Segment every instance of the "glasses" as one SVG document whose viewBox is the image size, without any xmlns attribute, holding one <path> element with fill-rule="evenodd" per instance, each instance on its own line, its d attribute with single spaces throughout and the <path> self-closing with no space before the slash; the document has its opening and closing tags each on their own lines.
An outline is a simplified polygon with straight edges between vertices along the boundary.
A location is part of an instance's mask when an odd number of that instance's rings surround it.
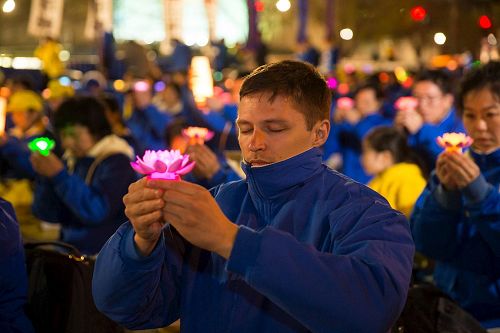
<svg viewBox="0 0 500 333">
<path fill-rule="evenodd" d="M 418 95 L 414 95 L 414 99 L 415 97 L 417 99 L 419 103 L 426 103 L 433 104 L 435 103 L 442 98 L 442 95 L 424 95 L 420 96 Z"/>
</svg>

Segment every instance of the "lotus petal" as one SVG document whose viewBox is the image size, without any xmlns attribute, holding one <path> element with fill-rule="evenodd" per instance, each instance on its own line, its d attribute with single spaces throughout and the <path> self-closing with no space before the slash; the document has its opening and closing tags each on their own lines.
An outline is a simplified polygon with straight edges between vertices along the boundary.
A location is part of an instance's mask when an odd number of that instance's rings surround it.
<svg viewBox="0 0 500 333">
<path fill-rule="evenodd" d="M 166 163 L 160 160 L 156 160 L 154 163 L 154 170 L 161 173 L 167 171 L 168 167 Z"/>
<path fill-rule="evenodd" d="M 184 167 L 176 171 L 176 174 L 181 175 L 183 175 L 189 173 L 194 167 L 196 163 L 194 161 Z"/>
</svg>

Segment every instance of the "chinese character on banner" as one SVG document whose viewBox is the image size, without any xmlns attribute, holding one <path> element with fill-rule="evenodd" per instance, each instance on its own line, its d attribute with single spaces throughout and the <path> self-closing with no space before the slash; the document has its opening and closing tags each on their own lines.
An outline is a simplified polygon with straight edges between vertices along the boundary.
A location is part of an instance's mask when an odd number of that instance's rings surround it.
<svg viewBox="0 0 500 333">
<path fill-rule="evenodd" d="M 31 3 L 31 8 L 28 26 L 28 34 L 38 37 L 50 37 L 55 39 L 59 38 L 61 30 L 64 0 L 33 0 Z"/>
<path fill-rule="evenodd" d="M 113 25 L 113 0 L 90 0 L 88 3 L 88 9 L 84 32 L 85 38 L 92 40 L 97 37 L 101 37 L 104 32 L 111 32 Z"/>
</svg>

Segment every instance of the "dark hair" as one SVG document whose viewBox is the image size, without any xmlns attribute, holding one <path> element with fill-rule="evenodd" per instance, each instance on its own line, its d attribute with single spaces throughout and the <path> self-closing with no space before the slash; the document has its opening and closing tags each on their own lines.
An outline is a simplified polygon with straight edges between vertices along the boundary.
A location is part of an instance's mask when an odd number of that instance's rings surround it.
<svg viewBox="0 0 500 333">
<path fill-rule="evenodd" d="M 115 96 L 110 93 L 103 93 L 103 94 L 99 96 L 100 100 L 109 111 L 113 113 L 120 113 L 121 115 L 121 112 L 118 100 Z"/>
<path fill-rule="evenodd" d="M 420 82 L 429 81 L 437 85 L 443 94 L 453 94 L 453 88 L 452 77 L 442 70 L 426 70 L 421 72 L 417 75 L 415 79 L 414 84 L 415 85 Z"/>
<path fill-rule="evenodd" d="M 469 71 L 464 77 L 460 84 L 457 101 L 459 114 L 462 115 L 464 106 L 464 100 L 467 94 L 474 90 L 489 89 L 493 96 L 495 96 L 498 100 L 500 97 L 500 62 L 496 61 L 492 61 L 487 64 Z"/>
<path fill-rule="evenodd" d="M 356 90 L 354 94 L 355 97 L 358 93 L 359 93 L 364 90 L 372 90 L 375 94 L 376 99 L 378 100 L 382 100 L 384 97 L 384 95 L 382 91 L 379 87 L 378 85 L 371 83 L 367 83 L 360 85 Z"/>
<path fill-rule="evenodd" d="M 404 132 L 394 127 L 388 126 L 377 126 L 367 133 L 363 140 L 368 144 L 368 146 L 377 152 L 390 151 L 395 163 L 400 163 L 405 162 L 417 164 L 419 167 L 424 178 L 428 175 L 428 171 L 424 159 L 417 154 L 408 144 L 407 137 Z"/>
<path fill-rule="evenodd" d="M 80 96 L 66 99 L 59 107 L 55 113 L 54 120 L 55 129 L 59 131 L 68 126 L 80 125 L 86 127 L 96 140 L 102 139 L 103 137 L 112 133 L 110 125 L 105 114 L 105 107 L 99 100 L 94 97 Z"/>
<path fill-rule="evenodd" d="M 330 118 L 331 93 L 326 84 L 326 82 L 319 72 L 311 65 L 297 61 L 286 60 L 261 66 L 256 69 L 249 75 L 245 78 L 240 91 L 240 100 L 247 96 L 262 93 L 270 93 L 269 102 L 272 103 L 277 96 L 283 96 L 290 97 L 293 104 L 305 117 L 307 128 L 309 131 L 319 121 Z"/>
</svg>

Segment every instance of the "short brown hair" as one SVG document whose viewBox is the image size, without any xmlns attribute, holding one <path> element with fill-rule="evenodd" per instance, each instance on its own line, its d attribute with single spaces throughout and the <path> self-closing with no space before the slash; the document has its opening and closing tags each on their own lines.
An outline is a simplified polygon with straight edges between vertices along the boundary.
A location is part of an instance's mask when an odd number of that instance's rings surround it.
<svg viewBox="0 0 500 333">
<path fill-rule="evenodd" d="M 273 102 L 277 96 L 281 96 L 290 97 L 293 104 L 304 116 L 306 121 L 307 129 L 310 131 L 317 122 L 325 119 L 329 120 L 330 116 L 331 94 L 326 82 L 319 72 L 311 65 L 297 61 L 286 60 L 261 66 L 256 69 L 249 75 L 245 78 L 240 91 L 240 100 L 247 96 L 262 93 L 270 93 L 269 102 Z"/>
</svg>

